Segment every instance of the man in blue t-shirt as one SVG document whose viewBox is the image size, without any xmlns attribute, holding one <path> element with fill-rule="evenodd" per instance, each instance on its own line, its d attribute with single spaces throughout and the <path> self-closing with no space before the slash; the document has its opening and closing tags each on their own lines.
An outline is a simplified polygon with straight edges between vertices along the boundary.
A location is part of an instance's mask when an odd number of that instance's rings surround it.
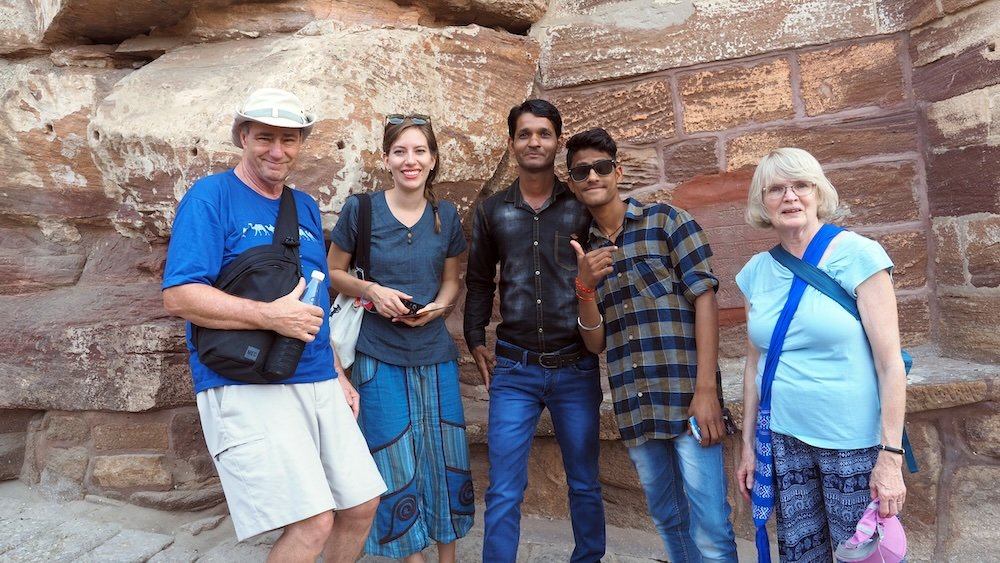
<svg viewBox="0 0 1000 563">
<path fill-rule="evenodd" d="M 380 494 L 386 490 L 355 419 L 358 413 L 357 394 L 346 377 L 338 377 L 329 338 L 329 293 L 321 290 L 319 306 L 299 302 L 306 284 L 302 279 L 291 293 L 267 303 L 230 295 L 212 286 L 222 269 L 248 248 L 271 244 L 285 181 L 315 121 L 294 94 L 270 87 L 254 91 L 235 115 L 231 139 L 244 153 L 235 168 L 198 180 L 180 202 L 174 222 L 163 281 L 163 299 L 167 311 L 187 320 L 187 342 L 197 402 L 207 446 L 215 462 L 239 540 L 282 527 L 284 532 L 273 545 L 269 560 L 313 561 L 322 554 L 324 561 L 355 561 L 370 528 Z M 278 384 L 246 384 L 223 377 L 201 362 L 192 342 L 191 323 L 210 329 L 269 330 L 307 343 L 294 375 Z M 328 274 L 319 208 L 308 194 L 293 190 L 299 224 L 300 258 L 303 272 L 319 271 Z"/>
</svg>

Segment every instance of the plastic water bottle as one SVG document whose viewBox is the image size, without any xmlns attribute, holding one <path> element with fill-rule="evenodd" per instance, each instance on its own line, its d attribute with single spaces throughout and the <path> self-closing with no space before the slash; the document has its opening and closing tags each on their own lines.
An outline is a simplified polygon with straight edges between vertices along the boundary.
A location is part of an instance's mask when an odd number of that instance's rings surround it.
<svg viewBox="0 0 1000 563">
<path fill-rule="evenodd" d="M 294 374 L 306 344 L 307 343 L 296 338 L 277 336 L 273 343 L 265 365 L 265 377 L 273 381 L 289 378 Z M 300 299 L 301 302 L 312 305 L 318 305 L 320 292 L 326 275 L 322 272 L 317 270 L 312 272 L 310 280 Z"/>
</svg>

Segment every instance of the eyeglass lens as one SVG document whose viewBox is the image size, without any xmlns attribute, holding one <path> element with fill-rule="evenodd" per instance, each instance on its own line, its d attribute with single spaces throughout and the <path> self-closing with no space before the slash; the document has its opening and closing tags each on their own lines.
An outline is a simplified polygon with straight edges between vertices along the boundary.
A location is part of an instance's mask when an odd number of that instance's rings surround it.
<svg viewBox="0 0 1000 563">
<path fill-rule="evenodd" d="M 783 198 L 787 190 L 791 190 L 798 197 L 809 195 L 814 190 L 814 184 L 807 182 L 796 182 L 788 185 L 776 185 L 767 187 L 764 191 L 764 196 L 769 199 L 776 200 Z"/>
<path fill-rule="evenodd" d="M 386 116 L 386 122 L 390 124 L 397 125 L 402 123 L 407 119 L 415 125 L 422 125 L 428 123 L 430 119 L 429 115 L 419 114 L 406 115 L 402 114 L 390 114 Z"/>
<path fill-rule="evenodd" d="M 596 171 L 599 176 L 606 176 L 612 173 L 615 169 L 616 161 L 612 160 L 600 160 L 589 164 L 581 165 L 574 167 L 569 170 L 570 177 L 575 181 L 582 181 L 588 178 L 591 170 Z"/>
</svg>

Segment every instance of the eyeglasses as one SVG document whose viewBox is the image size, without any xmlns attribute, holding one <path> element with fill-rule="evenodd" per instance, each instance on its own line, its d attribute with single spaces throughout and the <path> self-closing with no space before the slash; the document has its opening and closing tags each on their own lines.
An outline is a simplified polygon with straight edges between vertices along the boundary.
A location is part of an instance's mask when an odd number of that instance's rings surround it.
<svg viewBox="0 0 1000 563">
<path fill-rule="evenodd" d="M 790 189 L 797 197 L 801 197 L 809 195 L 815 190 L 815 183 L 800 181 L 787 185 L 775 185 L 767 187 L 763 191 L 763 198 L 770 201 L 778 201 L 784 198 L 785 194 Z"/>
<path fill-rule="evenodd" d="M 569 174 L 572 180 L 579 182 L 586 180 L 589 176 L 592 169 L 600 176 L 609 176 L 614 170 L 618 163 L 614 160 L 599 160 L 589 164 L 580 165 L 569 169 Z"/>
<path fill-rule="evenodd" d="M 431 119 L 429 115 L 419 114 L 403 115 L 405 114 L 393 113 L 395 114 L 388 114 L 385 120 L 387 124 L 397 125 L 401 124 L 408 119 L 413 125 L 421 125 L 429 123 Z"/>
</svg>

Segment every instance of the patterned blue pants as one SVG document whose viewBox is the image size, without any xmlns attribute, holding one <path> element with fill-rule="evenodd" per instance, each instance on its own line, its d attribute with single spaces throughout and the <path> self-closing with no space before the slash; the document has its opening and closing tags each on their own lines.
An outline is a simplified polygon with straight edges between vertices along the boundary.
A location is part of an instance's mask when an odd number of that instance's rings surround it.
<svg viewBox="0 0 1000 563">
<path fill-rule="evenodd" d="M 849 450 L 834 450 L 814 447 L 790 436 L 774 433 L 772 437 L 776 477 L 776 497 L 777 535 L 781 562 L 830 563 L 833 559 L 833 550 L 837 544 L 853 535 L 857 523 L 870 501 L 869 478 L 879 452 L 873 447 Z"/>
<path fill-rule="evenodd" d="M 420 551 L 434 542 L 448 544 L 465 535 L 473 525 L 474 501 L 464 415 L 459 388 L 457 363 L 453 361 L 438 364 L 404 367 L 387 364 L 359 352 L 352 373 L 352 380 L 361 398 L 359 424 L 378 468 L 388 488 L 381 500 L 364 550 L 369 554 L 399 559 Z"/>
</svg>

